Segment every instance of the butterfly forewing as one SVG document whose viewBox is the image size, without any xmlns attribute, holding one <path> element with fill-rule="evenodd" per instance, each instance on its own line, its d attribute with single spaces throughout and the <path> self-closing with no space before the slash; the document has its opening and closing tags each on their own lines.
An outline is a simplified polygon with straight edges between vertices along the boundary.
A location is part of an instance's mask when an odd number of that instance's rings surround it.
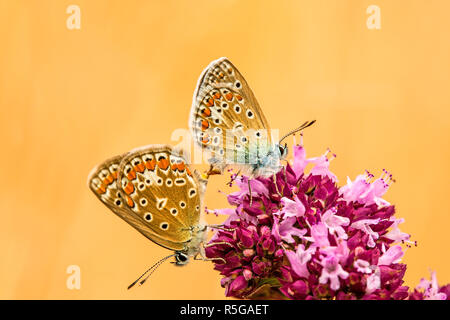
<svg viewBox="0 0 450 320">
<path fill-rule="evenodd" d="M 227 58 L 220 58 L 209 65 L 201 75 L 193 98 L 190 123 L 193 138 L 201 147 L 210 151 L 215 159 L 226 157 L 232 162 L 238 162 L 239 153 L 248 159 L 250 151 L 249 144 L 271 145 L 269 127 L 267 122 L 252 91 L 243 77 L 234 65 Z"/>
</svg>

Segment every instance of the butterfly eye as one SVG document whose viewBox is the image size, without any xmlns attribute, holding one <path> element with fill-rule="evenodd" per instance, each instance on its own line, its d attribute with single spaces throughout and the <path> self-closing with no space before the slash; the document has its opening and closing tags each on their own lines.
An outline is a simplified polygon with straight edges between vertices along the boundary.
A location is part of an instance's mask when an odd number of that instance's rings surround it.
<svg viewBox="0 0 450 320">
<path fill-rule="evenodd" d="M 200 210 L 200 206 L 198 204 L 195 208 L 196 211 L 199 211 Z"/>
<path fill-rule="evenodd" d="M 169 187 L 173 186 L 172 185 L 172 180 L 171 179 L 167 179 L 166 181 L 166 185 Z"/>
<path fill-rule="evenodd" d="M 116 205 L 119 206 L 122 204 L 122 203 L 120 199 L 116 199 L 115 202 Z"/>
<path fill-rule="evenodd" d="M 235 87 L 239 89 L 241 88 L 241 84 L 240 81 L 236 81 L 235 83 Z"/>
<path fill-rule="evenodd" d="M 143 191 L 145 189 L 145 185 L 142 181 L 140 184 L 139 182 L 138 189 L 139 191 Z"/>
<path fill-rule="evenodd" d="M 224 102 L 225 103 L 221 103 L 223 104 L 221 105 L 224 110 L 227 110 L 229 106 L 228 103 Z"/>
<path fill-rule="evenodd" d="M 251 110 L 247 110 L 246 115 L 247 113 L 247 117 L 250 119 L 253 119 L 254 117 L 254 115 L 252 111 Z"/>
<path fill-rule="evenodd" d="M 172 208 L 170 211 L 173 216 L 176 216 L 178 214 L 178 210 L 176 208 Z"/>
<path fill-rule="evenodd" d="M 234 108 L 234 110 L 238 115 L 241 111 L 241 107 L 239 105 L 235 105 Z"/>
<path fill-rule="evenodd" d="M 150 178 L 149 180 L 148 177 L 145 181 L 145 182 L 147 185 L 151 185 L 152 182 Z"/>
<path fill-rule="evenodd" d="M 176 265 L 185 265 L 188 261 L 189 259 L 187 255 L 183 253 L 179 252 L 177 252 L 175 257 L 176 259 Z"/>
<path fill-rule="evenodd" d="M 180 201 L 179 205 L 180 205 L 181 208 L 185 208 L 186 207 L 186 203 L 184 201 Z"/>
<path fill-rule="evenodd" d="M 255 134 L 256 138 L 260 138 L 261 137 L 261 133 L 262 132 L 259 131 L 255 132 Z"/>
<path fill-rule="evenodd" d="M 214 119 L 214 121 L 215 124 L 220 124 L 221 122 L 222 121 L 218 118 Z"/>
<path fill-rule="evenodd" d="M 144 219 L 147 221 L 152 221 L 152 217 L 151 213 L 148 213 L 148 212 L 144 215 Z"/>
</svg>

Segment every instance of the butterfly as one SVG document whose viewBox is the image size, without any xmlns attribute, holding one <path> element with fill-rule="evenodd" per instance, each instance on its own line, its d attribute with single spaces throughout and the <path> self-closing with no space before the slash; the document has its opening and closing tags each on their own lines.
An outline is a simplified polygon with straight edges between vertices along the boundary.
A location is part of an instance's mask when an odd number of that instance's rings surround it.
<svg viewBox="0 0 450 320">
<path fill-rule="evenodd" d="M 176 258 L 174 265 L 181 266 L 187 264 L 191 256 L 196 260 L 200 254 L 202 260 L 210 260 L 205 257 L 204 250 L 208 226 L 201 221 L 200 211 L 207 183 L 196 171 L 191 171 L 187 161 L 186 152 L 181 149 L 176 149 L 168 145 L 149 145 L 109 159 L 94 168 L 88 178 L 88 185 L 100 201 L 121 218 L 150 240 L 163 247 L 175 252 L 160 260 L 128 287 L 130 288 L 149 272 L 148 276 L 139 283 L 143 284 L 151 274 L 161 263 L 172 257 Z"/>
<path fill-rule="evenodd" d="M 210 63 L 200 76 L 194 94 L 189 123 L 192 136 L 196 143 L 211 154 L 209 161 L 211 166 L 207 174 L 221 174 L 228 165 L 237 165 L 250 177 L 268 177 L 276 174 L 281 168 L 280 160 L 285 159 L 288 153 L 287 144 L 282 145 L 282 141 L 288 136 L 313 124 L 315 121 L 307 121 L 297 128 L 284 135 L 278 142 L 274 142 L 268 123 L 252 91 L 244 78 L 234 65 L 227 58 L 223 57 Z"/>
</svg>

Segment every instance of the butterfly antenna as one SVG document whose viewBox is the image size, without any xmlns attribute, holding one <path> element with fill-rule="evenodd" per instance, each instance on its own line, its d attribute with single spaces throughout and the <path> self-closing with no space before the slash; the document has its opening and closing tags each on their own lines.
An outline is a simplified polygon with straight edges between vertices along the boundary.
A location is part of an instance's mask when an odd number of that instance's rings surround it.
<svg viewBox="0 0 450 320">
<path fill-rule="evenodd" d="M 280 139 L 279 143 L 280 145 L 282 141 L 289 136 L 310 126 L 316 122 L 316 120 L 311 120 L 313 121 L 307 121 L 297 128 L 293 130 L 292 130 L 286 134 Z"/>
<path fill-rule="evenodd" d="M 131 284 L 129 285 L 127 289 L 129 289 L 131 288 L 139 282 L 139 285 L 142 285 L 148 278 L 163 262 L 172 257 L 176 255 L 174 254 L 173 254 L 163 258 L 157 262 L 147 270 L 136 280 Z M 146 278 L 144 280 L 140 281 L 148 272 L 150 272 Z"/>
</svg>

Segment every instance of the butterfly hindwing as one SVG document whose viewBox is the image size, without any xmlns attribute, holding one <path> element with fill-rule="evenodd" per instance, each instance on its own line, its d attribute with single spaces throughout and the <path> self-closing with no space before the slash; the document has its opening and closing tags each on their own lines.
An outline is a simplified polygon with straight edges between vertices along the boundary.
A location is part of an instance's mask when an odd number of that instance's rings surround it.
<svg viewBox="0 0 450 320">
<path fill-rule="evenodd" d="M 209 65 L 201 75 L 194 94 L 191 112 L 190 126 L 193 137 L 197 144 L 211 152 L 213 161 L 225 157 L 232 163 L 242 163 L 243 158 L 248 158 L 252 152 L 250 144 L 266 149 L 271 146 L 269 126 L 253 93 L 244 78 L 233 64 L 226 58 L 220 58 Z"/>
<path fill-rule="evenodd" d="M 153 182 L 156 178 L 150 173 L 153 162 L 147 165 L 151 169 L 146 168 L 143 172 L 136 171 L 136 178 L 139 180 L 131 180 L 136 191 L 129 194 L 129 188 L 123 188 L 118 179 L 124 180 L 121 177 L 120 170 L 127 168 L 131 160 L 139 157 L 143 160 L 143 155 L 150 154 L 155 150 L 170 153 L 172 149 L 169 147 L 161 148 L 161 146 L 151 146 L 146 148 L 133 151 L 126 154 L 114 157 L 105 161 L 93 169 L 88 179 L 89 187 L 99 199 L 103 203 L 117 215 L 140 232 L 142 234 L 159 245 L 172 250 L 185 250 L 185 241 L 189 241 L 190 233 L 184 230 L 178 231 L 176 228 L 182 225 L 193 225 L 199 220 L 200 206 L 198 211 L 195 204 L 200 202 L 205 187 L 203 181 L 190 172 L 189 167 L 185 166 L 186 174 L 193 177 L 186 184 L 185 189 L 191 186 L 197 190 L 197 196 L 190 198 L 186 201 L 185 214 L 180 214 L 179 219 L 186 219 L 186 222 L 177 221 L 176 216 L 167 214 L 166 210 L 161 212 L 146 210 L 139 201 L 140 198 L 146 197 L 153 199 L 150 195 L 155 188 L 146 187 L 146 192 L 139 190 L 139 184 L 143 177 L 150 176 Z M 163 222 L 172 223 L 172 229 L 165 230 L 160 228 Z M 155 208 L 155 202 L 149 199 L 148 208 Z M 176 199 L 164 203 L 168 205 L 177 201 Z M 152 219 L 148 219 L 146 213 L 150 213 Z M 181 169 L 183 166 L 180 162 L 177 167 Z M 136 203 L 135 206 L 131 205 L 130 200 Z M 158 166 L 155 162 L 155 170 Z M 179 204 L 183 200 L 178 200 Z M 184 193 L 179 192 L 180 196 Z"/>
</svg>

